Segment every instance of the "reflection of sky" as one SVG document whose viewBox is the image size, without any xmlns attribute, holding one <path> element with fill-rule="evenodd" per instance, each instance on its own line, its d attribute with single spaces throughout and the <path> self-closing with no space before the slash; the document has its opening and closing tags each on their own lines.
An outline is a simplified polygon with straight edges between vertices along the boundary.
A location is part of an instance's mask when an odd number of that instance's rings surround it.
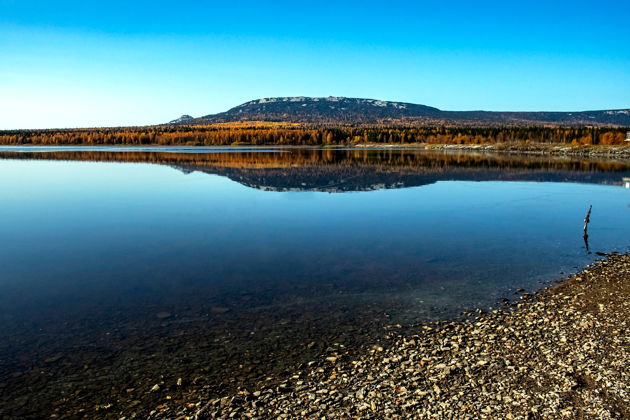
<svg viewBox="0 0 630 420">
<path fill-rule="evenodd" d="M 282 280 L 306 284 L 316 281 L 334 281 L 349 291 L 378 287 L 378 282 L 386 278 L 391 287 L 419 284 L 430 278 L 518 283 L 537 276 L 549 276 L 586 261 L 581 236 L 582 220 L 590 203 L 593 209 L 589 231 L 592 251 L 625 250 L 630 236 L 630 191 L 616 186 L 522 182 L 440 182 L 422 187 L 337 194 L 310 192 L 267 192 L 249 188 L 225 178 L 197 172 L 184 174 L 169 167 L 143 164 L 4 160 L 0 162 L 0 188 L 3 192 L 0 210 L 0 236 L 6 245 L 0 255 L 1 287 L 10 288 L 15 297 L 28 288 L 31 297 L 91 290 L 105 296 L 143 284 L 160 283 L 165 294 L 180 290 L 190 281 L 207 284 L 236 284 L 244 288 L 265 283 L 272 289 Z"/>
</svg>

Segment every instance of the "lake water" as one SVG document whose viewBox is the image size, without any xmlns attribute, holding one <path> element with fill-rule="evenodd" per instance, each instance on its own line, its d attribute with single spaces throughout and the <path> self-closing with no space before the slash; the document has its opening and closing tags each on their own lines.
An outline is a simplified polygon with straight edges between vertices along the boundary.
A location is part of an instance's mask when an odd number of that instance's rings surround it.
<svg viewBox="0 0 630 420">
<path fill-rule="evenodd" d="M 282 371 L 337 346 L 355 346 L 376 342 L 385 334 L 436 319 L 453 318 L 466 309 L 495 307 L 502 298 L 513 299 L 523 290 L 531 292 L 595 260 L 595 252 L 628 252 L 630 243 L 630 162 L 476 154 L 429 153 L 424 151 L 221 148 L 0 148 L 0 396 L 0 416 L 89 415 L 97 403 L 131 411 L 160 400 L 147 392 L 155 383 L 173 384 L 182 376 L 187 390 L 204 388 L 212 396 Z M 590 204 L 592 209 L 588 248 L 582 237 L 582 221 Z M 174 401 L 188 391 L 172 388 Z"/>
</svg>

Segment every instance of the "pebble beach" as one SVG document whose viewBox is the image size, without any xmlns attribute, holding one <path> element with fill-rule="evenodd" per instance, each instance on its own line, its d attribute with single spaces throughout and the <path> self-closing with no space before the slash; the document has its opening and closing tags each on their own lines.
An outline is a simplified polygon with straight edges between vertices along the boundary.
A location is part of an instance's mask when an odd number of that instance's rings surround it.
<svg viewBox="0 0 630 420">
<path fill-rule="evenodd" d="M 331 347 L 318 358 L 281 377 L 268 378 L 257 386 L 217 398 L 204 398 L 203 393 L 190 394 L 185 404 L 172 405 L 167 400 L 150 413 L 150 418 L 194 419 L 219 418 L 257 419 L 278 418 L 336 419 L 479 418 L 627 418 L 630 414 L 630 341 L 628 334 L 630 275 L 630 255 L 610 254 L 579 272 L 533 295 L 524 295 L 517 301 L 490 312 L 474 311 L 466 319 L 453 322 L 439 322 L 421 327 L 413 334 L 391 334 L 385 344 L 369 346 L 358 352 L 348 353 L 341 347 Z"/>
</svg>

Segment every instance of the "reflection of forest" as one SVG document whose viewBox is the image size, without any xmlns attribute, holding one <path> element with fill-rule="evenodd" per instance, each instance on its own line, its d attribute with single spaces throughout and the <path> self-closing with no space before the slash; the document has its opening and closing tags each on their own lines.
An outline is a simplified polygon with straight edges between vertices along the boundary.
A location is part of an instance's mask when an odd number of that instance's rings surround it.
<svg viewBox="0 0 630 420">
<path fill-rule="evenodd" d="M 248 151 L 207 153 L 118 151 L 57 151 L 40 153 L 34 152 L 0 152 L 0 159 L 52 160 L 151 163 L 171 166 L 185 172 L 198 171 L 225 176 L 247 186 L 269 190 L 301 190 L 336 191 L 369 190 L 384 188 L 397 188 L 429 184 L 441 180 L 461 180 L 482 181 L 487 180 L 561 182 L 577 182 L 622 185 L 622 178 L 630 176 L 630 163 L 626 162 L 557 157 L 520 156 L 476 153 L 455 153 L 402 150 L 346 150 L 285 149 L 276 151 Z"/>
</svg>

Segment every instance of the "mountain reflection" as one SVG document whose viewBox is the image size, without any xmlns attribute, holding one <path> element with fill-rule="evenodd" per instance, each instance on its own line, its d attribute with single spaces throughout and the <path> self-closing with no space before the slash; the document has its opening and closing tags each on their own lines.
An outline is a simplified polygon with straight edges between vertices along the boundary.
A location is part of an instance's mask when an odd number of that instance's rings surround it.
<svg viewBox="0 0 630 420">
<path fill-rule="evenodd" d="M 520 181 L 588 183 L 627 186 L 630 175 L 630 162 L 610 160 L 542 156 L 520 156 L 504 154 L 435 152 L 416 150 L 354 150 L 322 149 L 234 150 L 209 151 L 204 153 L 168 151 L 126 151 L 122 148 L 118 151 L 107 150 L 71 151 L 56 150 L 43 153 L 27 151 L 0 151 L 0 159 L 13 159 L 148 163 L 171 166 L 185 173 L 196 171 L 223 176 L 249 187 L 271 191 L 306 191 L 343 192 L 412 187 L 452 180 L 485 181 Z"/>
</svg>

